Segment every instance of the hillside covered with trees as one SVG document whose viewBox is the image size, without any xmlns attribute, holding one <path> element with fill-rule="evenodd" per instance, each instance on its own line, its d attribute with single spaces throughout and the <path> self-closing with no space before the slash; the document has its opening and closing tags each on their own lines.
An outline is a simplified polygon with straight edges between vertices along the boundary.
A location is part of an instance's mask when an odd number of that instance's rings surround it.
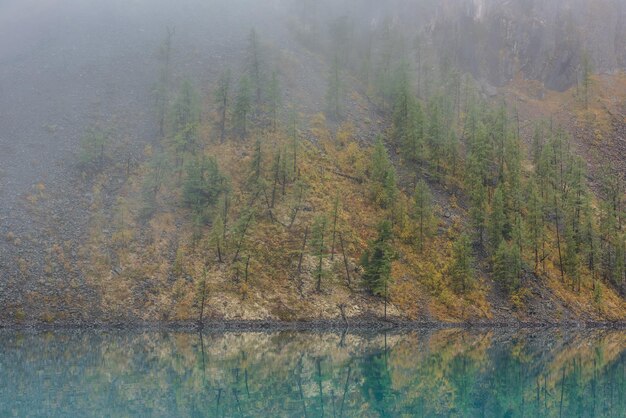
<svg viewBox="0 0 626 418">
<path fill-rule="evenodd" d="M 150 98 L 143 111 L 150 116 L 152 134 L 144 143 L 127 146 L 123 130 L 107 120 L 85 125 L 73 165 L 76 189 L 89 200 L 84 212 L 85 223 L 77 239 L 55 241 L 40 260 L 44 277 L 65 277 L 56 292 L 31 291 L 1 314 L 6 323 L 82 321 L 121 322 L 255 320 L 333 320 L 346 322 L 376 319 L 458 322 L 597 322 L 626 320 L 625 139 L 626 77 L 616 60 L 614 72 L 601 74 L 596 68 L 607 63 L 587 51 L 591 39 L 581 31 L 568 46 L 574 52 L 563 74 L 557 76 L 552 69 L 536 72 L 535 56 L 510 58 L 521 67 L 506 68 L 493 79 L 483 68 L 494 69 L 489 54 L 468 56 L 458 31 L 498 33 L 488 16 L 502 16 L 497 8 L 448 15 L 413 26 L 390 15 L 373 19 L 338 8 L 337 15 L 311 13 L 305 1 L 280 19 L 283 30 L 279 41 L 267 30 L 249 26 L 234 57 L 210 57 L 220 70 L 207 77 L 203 69 L 186 72 L 173 57 L 187 53 L 177 40 L 186 27 L 163 27 L 155 59 Z M 29 194 L 26 203 L 34 213 L 47 198 L 46 184 L 40 181 Z M 5 232 L 6 245 L 17 247 L 27 245 L 18 233 Z M 12 259 L 20 274 L 29 275 L 28 260 L 18 255 Z M 482 41 L 486 47 L 510 52 L 510 45 Z M 564 23 L 554 32 L 575 30 Z M 534 66 L 520 64 L 524 57 Z"/>
</svg>

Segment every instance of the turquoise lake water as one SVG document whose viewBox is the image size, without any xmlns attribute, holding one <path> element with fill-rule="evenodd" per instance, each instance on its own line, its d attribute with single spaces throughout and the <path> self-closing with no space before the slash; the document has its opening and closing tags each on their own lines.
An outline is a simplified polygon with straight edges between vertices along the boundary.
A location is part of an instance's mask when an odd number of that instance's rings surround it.
<svg viewBox="0 0 626 418">
<path fill-rule="evenodd" d="M 626 331 L 524 331 L 516 332 L 445 330 L 401 333 L 360 333 L 268 332 L 216 333 L 56 331 L 52 332 L 28 332 L 0 331 L 0 417 L 8 417 L 399 417 L 461 416 L 468 417 L 626 417 Z"/>
</svg>

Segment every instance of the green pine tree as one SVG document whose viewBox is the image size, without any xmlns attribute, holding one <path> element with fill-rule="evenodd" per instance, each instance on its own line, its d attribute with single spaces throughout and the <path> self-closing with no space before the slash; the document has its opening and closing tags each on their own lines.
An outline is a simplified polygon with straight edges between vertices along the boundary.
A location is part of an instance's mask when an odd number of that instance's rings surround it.
<svg viewBox="0 0 626 418">
<path fill-rule="evenodd" d="M 362 277 L 365 287 L 373 294 L 387 298 L 391 279 L 391 265 L 393 257 L 392 247 L 390 242 L 392 238 L 392 229 L 390 221 L 386 220 L 380 223 L 378 227 L 378 235 L 376 239 L 370 243 L 368 248 L 361 258 L 361 264 L 364 270 Z"/>
</svg>

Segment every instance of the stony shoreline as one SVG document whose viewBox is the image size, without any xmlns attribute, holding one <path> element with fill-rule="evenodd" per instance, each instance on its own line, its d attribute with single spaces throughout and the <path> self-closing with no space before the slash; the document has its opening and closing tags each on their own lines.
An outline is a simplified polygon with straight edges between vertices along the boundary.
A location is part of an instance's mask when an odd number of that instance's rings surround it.
<svg viewBox="0 0 626 418">
<path fill-rule="evenodd" d="M 372 319 L 362 320 L 347 321 L 339 320 L 282 321 L 268 320 L 212 320 L 206 321 L 202 324 L 192 321 L 159 321 L 115 322 L 60 322 L 50 323 L 42 322 L 0 323 L 0 330 L 37 330 L 46 331 L 69 330 L 103 330 L 154 331 L 191 331 L 214 332 L 240 332 L 319 331 L 325 332 L 346 331 L 408 331 L 453 329 L 482 330 L 496 329 L 500 330 L 547 329 L 601 329 L 626 330 L 626 321 L 603 322 L 599 321 L 528 322 L 514 321 L 504 322 L 500 321 L 456 322 L 426 321 L 417 321 Z"/>
</svg>

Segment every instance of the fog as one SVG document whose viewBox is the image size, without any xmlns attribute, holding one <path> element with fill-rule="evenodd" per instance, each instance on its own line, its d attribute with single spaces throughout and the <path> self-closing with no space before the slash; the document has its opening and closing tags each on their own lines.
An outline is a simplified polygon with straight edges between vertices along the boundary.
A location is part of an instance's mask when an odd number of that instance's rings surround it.
<svg viewBox="0 0 626 418">
<path fill-rule="evenodd" d="M 159 49 L 168 28 L 175 30 L 172 48 L 172 86 L 188 78 L 205 98 L 212 91 L 220 74 L 229 67 L 236 72 L 243 61 L 249 32 L 254 28 L 264 43 L 294 66 L 285 72 L 284 101 L 301 112 L 309 114 L 324 111 L 326 73 L 330 65 L 321 57 L 333 47 L 331 23 L 345 17 L 349 34 L 357 48 L 346 51 L 347 59 L 357 64 L 368 34 L 394 27 L 402 34 L 401 49 L 412 50 L 416 35 L 434 52 L 433 62 L 443 62 L 446 54 L 454 55 L 458 69 L 490 87 L 507 84 L 519 70 L 529 79 L 536 80 L 554 90 L 564 90 L 576 84 L 582 49 L 590 51 L 596 70 L 609 73 L 626 67 L 626 0 L 505 1 L 501 0 L 341 0 L 267 0 L 0 0 L 0 238 L 0 304 L 22 299 L 30 292 L 71 285 L 71 277 L 43 278 L 41 270 L 53 244 L 66 243 L 73 260 L 78 257 L 78 243 L 85 238 L 94 197 L 77 162 L 81 138 L 88 126 L 113 126 L 116 150 L 137 165 L 145 158 L 144 148 L 159 134 L 153 90 L 159 76 Z M 21 245 L 10 243 L 6 236 L 19 237 Z M 362 137 L 373 138 L 377 133 L 373 129 Z M 30 266 L 21 268 L 19 260 L 27 260 Z"/>
</svg>

